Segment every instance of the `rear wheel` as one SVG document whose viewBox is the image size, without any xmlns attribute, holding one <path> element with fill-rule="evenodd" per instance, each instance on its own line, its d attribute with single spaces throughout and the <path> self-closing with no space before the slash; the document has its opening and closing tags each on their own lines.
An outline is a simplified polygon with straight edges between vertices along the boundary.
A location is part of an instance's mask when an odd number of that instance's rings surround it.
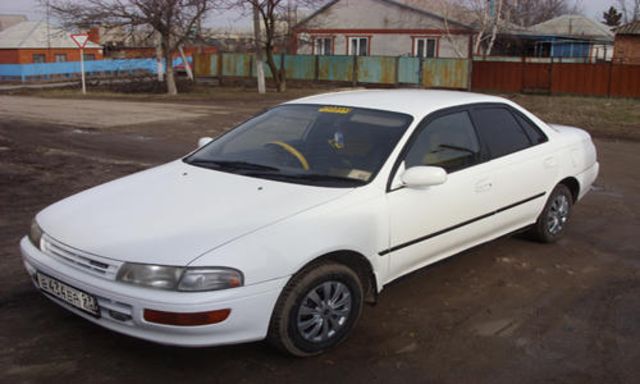
<svg viewBox="0 0 640 384">
<path fill-rule="evenodd" d="M 534 225 L 529 232 L 532 238 L 538 241 L 546 243 L 555 242 L 564 235 L 570 216 L 573 204 L 573 198 L 571 192 L 568 187 L 563 184 L 559 184 L 553 190 L 542 212 Z"/>
<path fill-rule="evenodd" d="M 345 265 L 331 262 L 327 262 L 306 269 L 292 279 L 282 293 L 275 307 L 269 330 L 268 339 L 274 346 L 290 354 L 303 357 L 319 354 L 337 345 L 345 340 L 356 323 L 362 311 L 363 288 L 357 274 Z"/>
</svg>

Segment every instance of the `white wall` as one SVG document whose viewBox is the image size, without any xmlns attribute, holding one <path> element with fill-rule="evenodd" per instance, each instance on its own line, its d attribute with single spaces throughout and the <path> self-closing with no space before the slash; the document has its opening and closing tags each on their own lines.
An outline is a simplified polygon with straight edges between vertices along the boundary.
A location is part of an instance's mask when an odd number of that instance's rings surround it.
<svg viewBox="0 0 640 384">
<path fill-rule="evenodd" d="M 462 34 L 447 34 L 444 21 L 440 19 L 409 10 L 378 0 L 341 0 L 306 23 L 303 27 L 306 31 L 298 35 L 298 54 L 312 54 L 313 50 L 310 42 L 314 36 L 329 36 L 334 38 L 334 54 L 341 55 L 347 54 L 347 36 L 370 36 L 370 55 L 398 56 L 412 54 L 413 37 L 434 37 L 439 38 L 439 57 L 450 58 L 468 57 L 469 47 L 469 36 Z M 455 24 L 448 23 L 450 30 L 457 28 Z"/>
</svg>

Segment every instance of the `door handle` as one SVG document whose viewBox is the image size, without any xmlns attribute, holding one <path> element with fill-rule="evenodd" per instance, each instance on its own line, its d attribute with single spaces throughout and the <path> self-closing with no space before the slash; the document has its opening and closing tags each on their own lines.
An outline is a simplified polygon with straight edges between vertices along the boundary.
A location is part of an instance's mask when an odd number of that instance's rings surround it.
<svg viewBox="0 0 640 384">
<path fill-rule="evenodd" d="M 475 186 L 475 191 L 478 192 L 483 192 L 488 190 L 492 188 L 493 185 L 491 181 L 486 179 L 478 182 Z"/>
</svg>

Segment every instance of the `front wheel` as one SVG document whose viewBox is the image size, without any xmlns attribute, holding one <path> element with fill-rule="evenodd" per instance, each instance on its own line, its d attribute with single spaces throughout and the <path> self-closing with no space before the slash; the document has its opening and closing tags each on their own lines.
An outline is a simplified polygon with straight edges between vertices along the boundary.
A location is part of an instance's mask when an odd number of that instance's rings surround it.
<svg viewBox="0 0 640 384">
<path fill-rule="evenodd" d="M 269 328 L 268 341 L 278 348 L 290 354 L 302 357 L 316 355 L 339 344 L 347 338 L 351 330 L 355 325 L 362 311 L 363 303 L 363 289 L 359 277 L 353 270 L 342 264 L 326 262 L 302 271 L 290 281 L 283 291 L 276 305 Z"/>
<path fill-rule="evenodd" d="M 572 209 L 573 201 L 573 197 L 568 187 L 562 184 L 558 184 L 552 192 L 542 212 L 534 225 L 530 230 L 529 233 L 533 239 L 545 243 L 555 242 L 564 235 Z"/>
</svg>

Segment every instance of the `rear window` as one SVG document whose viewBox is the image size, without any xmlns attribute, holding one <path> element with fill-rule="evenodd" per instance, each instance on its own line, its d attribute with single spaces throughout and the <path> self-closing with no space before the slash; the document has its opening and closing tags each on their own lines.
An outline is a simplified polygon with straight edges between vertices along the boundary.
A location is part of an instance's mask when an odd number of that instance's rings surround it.
<svg viewBox="0 0 640 384">
<path fill-rule="evenodd" d="M 473 113 L 473 117 L 481 139 L 486 145 L 492 158 L 498 158 L 513 153 L 531 146 L 531 141 L 512 113 L 506 109 L 501 107 L 476 108 Z"/>
</svg>

